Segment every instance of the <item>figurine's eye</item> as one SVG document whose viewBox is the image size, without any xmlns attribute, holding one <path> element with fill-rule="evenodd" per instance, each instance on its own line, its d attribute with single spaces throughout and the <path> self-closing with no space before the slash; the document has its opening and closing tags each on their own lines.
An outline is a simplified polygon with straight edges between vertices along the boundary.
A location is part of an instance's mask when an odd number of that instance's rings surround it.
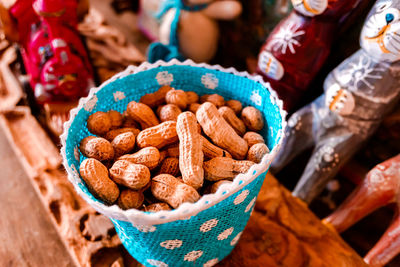
<svg viewBox="0 0 400 267">
<path fill-rule="evenodd" d="M 377 12 L 381 12 L 385 10 L 391 6 L 392 5 L 392 1 L 385 1 L 381 3 L 378 3 L 376 8 Z"/>
</svg>

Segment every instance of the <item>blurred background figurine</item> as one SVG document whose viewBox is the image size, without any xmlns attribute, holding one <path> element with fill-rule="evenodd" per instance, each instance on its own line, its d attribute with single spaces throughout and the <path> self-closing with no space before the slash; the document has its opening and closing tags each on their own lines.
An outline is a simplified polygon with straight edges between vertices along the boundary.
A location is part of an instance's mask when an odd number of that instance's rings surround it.
<svg viewBox="0 0 400 267">
<path fill-rule="evenodd" d="M 284 102 L 285 109 L 292 111 L 298 104 L 303 94 L 309 87 L 311 83 L 327 59 L 332 45 L 339 33 L 347 22 L 349 17 L 362 0 L 292 0 L 294 10 L 284 19 L 278 24 L 268 37 L 259 54 L 258 61 L 258 68 L 257 72 L 263 76 L 264 80 L 268 81 Z"/>
<path fill-rule="evenodd" d="M 396 212 L 395 217 L 389 227 L 380 239 L 364 258 L 366 262 L 372 266 L 383 266 L 400 253 L 400 154 L 378 165 L 369 172 L 364 180 L 357 188 L 334 213 L 324 219 L 324 223 L 341 233 L 366 216 L 379 208 L 393 203 L 396 204 Z"/>
<path fill-rule="evenodd" d="M 293 192 L 297 196 L 309 203 L 321 192 L 328 181 L 335 176 L 342 165 L 347 162 L 360 147 L 375 131 L 386 114 L 391 111 L 398 101 L 400 93 L 400 0 L 378 0 L 366 19 L 360 38 L 361 49 L 343 62 L 329 74 L 324 83 L 324 94 L 308 105 L 296 112 L 290 117 L 282 149 L 273 163 L 271 170 L 276 173 L 295 157 L 305 150 L 314 146 L 314 150 L 302 175 Z"/>
<path fill-rule="evenodd" d="M 189 58 L 197 62 L 207 62 L 212 59 L 217 50 L 219 35 L 219 28 L 217 20 L 230 20 L 240 15 L 242 8 L 240 2 L 233 0 L 216 1 L 214 0 L 166 0 L 161 2 L 155 15 L 157 19 L 161 20 L 158 37 L 159 42 L 152 43 L 149 48 L 148 57 L 148 62 L 154 62 L 160 59 L 167 61 L 176 58 L 181 60 Z"/>
<path fill-rule="evenodd" d="M 1 9 L 1 18 L 6 35 L 10 41 L 18 42 L 20 46 L 25 69 L 30 78 L 30 82 L 35 100 L 45 110 L 48 127 L 56 134 L 61 133 L 63 122 L 67 120 L 69 109 L 76 105 L 79 98 L 87 95 L 89 89 L 93 84 L 93 71 L 85 47 L 77 30 L 78 23 L 88 11 L 88 4 L 87 0 L 64 1 L 60 0 L 19 0 L 3 2 Z"/>
</svg>

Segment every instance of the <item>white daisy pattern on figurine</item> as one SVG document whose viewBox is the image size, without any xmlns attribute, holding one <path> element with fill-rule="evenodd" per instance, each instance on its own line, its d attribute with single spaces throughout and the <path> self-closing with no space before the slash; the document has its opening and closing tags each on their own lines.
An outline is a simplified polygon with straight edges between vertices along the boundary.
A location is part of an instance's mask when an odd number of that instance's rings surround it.
<svg viewBox="0 0 400 267">
<path fill-rule="evenodd" d="M 194 262 L 195 261 L 203 255 L 203 251 L 199 250 L 195 251 L 192 251 L 188 253 L 184 256 L 184 261 Z"/>
<path fill-rule="evenodd" d="M 217 219 L 213 219 L 209 220 L 203 223 L 200 227 L 200 231 L 205 233 L 206 232 L 211 231 L 209 230 L 213 230 L 211 229 L 218 225 L 218 221 Z"/>
<path fill-rule="evenodd" d="M 234 204 L 237 205 L 241 203 L 246 199 L 249 194 L 249 190 L 245 190 L 241 192 L 234 200 Z"/>
<path fill-rule="evenodd" d="M 234 237 L 230 243 L 231 246 L 235 246 L 239 240 L 242 234 L 242 232 L 239 233 Z"/>
<path fill-rule="evenodd" d="M 219 259 L 217 258 L 213 258 L 215 259 L 212 259 L 206 262 L 203 266 L 204 267 L 211 267 L 215 265 L 219 262 Z"/>
<path fill-rule="evenodd" d="M 123 93 L 125 92 L 117 91 L 113 93 L 114 101 L 117 102 L 126 98 L 125 94 Z"/>
<path fill-rule="evenodd" d="M 87 101 L 84 105 L 84 109 L 89 112 L 91 112 L 95 107 L 97 103 L 98 99 L 96 95 L 93 95 L 91 99 Z"/>
<path fill-rule="evenodd" d="M 337 163 L 338 165 L 340 159 L 338 153 L 336 153 L 333 146 L 329 145 L 324 145 L 316 152 L 315 161 L 316 170 L 319 171 L 326 172 L 331 171 L 332 168 L 337 166 Z"/>
<path fill-rule="evenodd" d="M 168 264 L 164 263 L 164 262 L 152 259 L 147 259 L 147 262 L 152 265 L 158 267 L 168 267 Z"/>
<path fill-rule="evenodd" d="M 173 81 L 173 74 L 169 73 L 167 72 L 169 71 L 163 71 L 158 73 L 157 72 L 156 79 L 159 85 L 170 85 Z"/>
<path fill-rule="evenodd" d="M 231 235 L 234 230 L 234 229 L 235 228 L 231 227 L 227 229 L 222 232 L 218 235 L 217 239 L 221 241 L 221 240 L 225 240 L 226 239 Z"/>
<path fill-rule="evenodd" d="M 260 106 L 261 106 L 262 102 L 262 98 L 260 94 L 259 95 L 259 90 L 255 90 L 253 91 L 252 92 L 252 93 L 250 97 L 250 99 L 255 105 Z"/>
<path fill-rule="evenodd" d="M 133 225 L 138 231 L 146 233 L 150 232 L 154 232 L 156 231 L 156 227 L 151 225 Z"/>
<path fill-rule="evenodd" d="M 256 200 L 256 197 L 254 197 L 247 206 L 245 210 L 245 213 L 249 212 L 253 206 Z"/>
<path fill-rule="evenodd" d="M 268 48 L 273 50 L 274 51 L 279 51 L 279 49 L 282 54 L 286 54 L 288 50 L 293 54 L 297 53 L 296 52 L 295 48 L 301 46 L 301 43 L 296 39 L 306 33 L 302 30 L 298 30 L 300 26 L 292 22 L 290 22 L 287 26 L 281 27 L 279 31 L 273 38 L 270 43 L 269 42 Z"/>
<path fill-rule="evenodd" d="M 176 240 L 167 240 L 163 242 L 160 243 L 160 246 L 170 250 L 172 250 L 176 248 L 178 248 L 182 246 L 183 242 L 180 240 L 174 239 Z"/>
<path fill-rule="evenodd" d="M 218 87 L 219 81 L 217 77 L 214 74 L 208 73 L 201 77 L 201 81 L 202 83 L 206 88 L 214 90 L 214 89 Z"/>
<path fill-rule="evenodd" d="M 80 158 L 80 152 L 78 146 L 75 146 L 74 149 L 74 155 L 75 159 L 79 162 Z"/>
</svg>

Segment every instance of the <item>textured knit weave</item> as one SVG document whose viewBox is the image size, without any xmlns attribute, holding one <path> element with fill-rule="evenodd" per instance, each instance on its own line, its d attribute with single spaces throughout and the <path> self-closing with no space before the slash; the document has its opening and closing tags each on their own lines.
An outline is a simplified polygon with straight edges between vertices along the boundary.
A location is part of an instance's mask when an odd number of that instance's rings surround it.
<svg viewBox="0 0 400 267">
<path fill-rule="evenodd" d="M 261 163 L 256 165 L 245 175 L 239 175 L 232 185 L 222 186 L 215 195 L 205 196 L 195 204 L 183 204 L 177 210 L 151 214 L 135 210 L 122 211 L 115 205 L 108 207 L 93 197 L 80 177 L 78 171 L 80 163 L 85 157 L 78 150 L 79 141 L 90 134 L 85 124 L 89 115 L 97 111 L 107 111 L 112 109 L 123 112 L 131 100 L 138 101 L 142 95 L 156 91 L 162 85 L 170 85 L 175 88 L 187 91 L 194 91 L 201 95 L 217 93 L 228 99 L 236 99 L 242 102 L 244 106 L 251 105 L 261 110 L 265 119 L 265 126 L 261 133 L 272 153 L 276 155 L 276 148 L 280 142 L 284 125 L 284 114 L 277 103 L 280 103 L 261 82 L 233 74 L 234 70 L 219 70 L 196 66 L 193 62 L 188 61 L 182 64 L 170 66 L 150 66 L 137 73 L 120 75 L 90 94 L 88 98 L 82 100 L 78 108 L 71 112 L 71 119 L 65 126 L 65 132 L 62 137 L 64 164 L 71 180 L 79 194 L 100 212 L 110 217 L 123 244 L 132 256 L 146 266 L 212 266 L 228 255 L 237 243 L 253 209 L 257 195 L 265 177 L 266 172 L 273 157 L 265 157 Z"/>
</svg>

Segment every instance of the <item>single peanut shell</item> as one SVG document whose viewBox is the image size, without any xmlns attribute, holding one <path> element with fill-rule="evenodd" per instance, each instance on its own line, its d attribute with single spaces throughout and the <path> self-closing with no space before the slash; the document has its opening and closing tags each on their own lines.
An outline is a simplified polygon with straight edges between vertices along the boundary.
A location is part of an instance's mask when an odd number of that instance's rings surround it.
<svg viewBox="0 0 400 267">
<path fill-rule="evenodd" d="M 196 92 L 192 91 L 189 91 L 185 92 L 187 96 L 187 102 L 188 104 L 197 103 L 199 100 L 199 96 Z"/>
<path fill-rule="evenodd" d="M 200 103 L 210 102 L 210 103 L 214 104 L 217 108 L 221 107 L 225 105 L 225 101 L 223 97 L 217 94 L 213 94 L 211 95 L 204 95 L 200 97 Z"/>
<path fill-rule="evenodd" d="M 127 153 L 128 153 L 134 149 L 135 143 L 135 135 L 131 132 L 124 132 L 126 133 L 122 133 L 115 137 L 111 143 L 112 146 L 114 150 L 114 157 L 118 157 Z"/>
<path fill-rule="evenodd" d="M 193 113 L 189 112 L 182 112 L 178 117 L 176 128 L 177 133 L 179 138 L 179 167 L 182 174 L 183 181 L 187 184 L 190 185 L 196 189 L 199 189 L 203 184 L 204 179 L 203 160 L 204 157 L 202 149 L 203 147 L 202 141 L 202 137 L 198 130 L 198 125 L 196 117 Z"/>
<path fill-rule="evenodd" d="M 241 173 L 245 173 L 249 170 L 251 166 L 255 164 L 254 162 L 245 160 L 241 161 L 236 160 L 224 157 L 217 157 L 203 163 L 203 167 L 205 172 L 205 178 L 210 181 L 229 180 L 233 180 L 237 175 Z"/>
<path fill-rule="evenodd" d="M 138 103 L 134 101 L 132 101 L 128 104 L 127 109 L 127 113 L 130 117 L 141 125 L 141 130 L 155 126 L 159 124 L 159 122 L 157 118 L 152 109 L 148 106 L 142 103 Z"/>
<path fill-rule="evenodd" d="M 108 113 L 98 111 L 89 116 L 87 120 L 87 127 L 89 131 L 93 134 L 98 135 L 102 135 L 109 131 L 111 127 L 111 121 Z"/>
<path fill-rule="evenodd" d="M 228 124 L 232 126 L 232 127 L 239 136 L 243 136 L 246 132 L 246 127 L 242 120 L 237 117 L 234 111 L 230 108 L 226 106 L 225 106 L 218 108 L 218 111 L 221 115 L 228 123 Z"/>
<path fill-rule="evenodd" d="M 178 141 L 178 136 L 176 130 L 176 121 L 167 121 L 155 126 L 151 127 L 141 131 L 137 137 L 137 144 L 139 148 L 142 148 L 152 146 L 160 149 L 163 147 Z"/>
<path fill-rule="evenodd" d="M 159 88 L 156 92 L 148 94 L 146 94 L 141 97 L 139 102 L 145 104 L 151 108 L 154 108 L 165 103 L 165 97 L 168 91 L 173 90 L 173 88 L 167 85 Z"/>
<path fill-rule="evenodd" d="M 92 158 L 96 159 L 100 161 L 104 161 L 109 160 L 114 158 L 114 150 L 110 142 L 105 139 L 100 137 L 89 136 L 81 140 L 80 146 L 80 150 L 85 157 Z"/>
<path fill-rule="evenodd" d="M 178 208 L 181 204 L 186 202 L 193 203 L 197 201 L 200 197 L 197 191 L 191 186 L 181 182 L 176 178 L 171 175 L 167 174 L 160 174 L 152 179 L 151 191 L 154 197 L 161 201 L 168 203 L 172 208 Z"/>
<path fill-rule="evenodd" d="M 216 193 L 220 186 L 224 184 L 231 184 L 232 182 L 233 181 L 225 180 L 221 180 L 219 181 L 218 181 L 213 184 L 212 185 L 210 189 L 210 193 Z"/>
<path fill-rule="evenodd" d="M 178 176 L 179 172 L 180 172 L 179 163 L 179 159 L 170 157 L 171 158 L 166 158 L 162 163 L 160 169 L 158 173 L 161 174 L 169 174 L 175 177 Z"/>
<path fill-rule="evenodd" d="M 236 115 L 240 115 L 240 114 L 242 110 L 242 105 L 240 101 L 236 100 L 230 100 L 226 101 L 225 105 L 229 107 L 234 111 Z"/>
<path fill-rule="evenodd" d="M 217 157 L 225 157 L 232 158 L 232 156 L 227 151 L 220 148 L 211 143 L 208 139 L 203 136 L 202 135 L 203 145 L 203 153 L 205 158 L 210 159 Z"/>
<path fill-rule="evenodd" d="M 168 204 L 164 203 L 152 203 L 154 204 L 147 205 L 144 207 L 144 211 L 149 212 L 156 212 L 164 210 L 171 210 L 170 206 Z"/>
<path fill-rule="evenodd" d="M 149 183 L 150 179 L 150 173 L 149 169 L 145 166 L 140 164 L 135 164 L 130 162 L 126 160 L 117 160 L 110 169 L 109 171 L 111 179 L 118 184 L 123 185 L 129 188 L 134 190 L 138 190 L 144 187 Z"/>
<path fill-rule="evenodd" d="M 186 93 L 182 90 L 170 90 L 172 91 L 168 91 L 165 98 L 167 104 L 173 104 L 177 106 L 182 110 L 186 109 L 188 102 Z"/>
<path fill-rule="evenodd" d="M 246 126 L 246 127 L 252 131 L 261 131 L 264 126 L 264 122 L 262 114 L 259 110 L 253 107 L 249 106 L 243 109 L 241 114 L 241 118 Z"/>
<path fill-rule="evenodd" d="M 88 188 L 93 195 L 107 204 L 112 204 L 116 201 L 118 197 L 120 192 L 118 187 L 109 177 L 108 171 L 106 167 L 99 161 L 92 158 L 87 159 L 83 160 L 80 166 L 80 174 L 82 178 L 85 182 Z"/>
<path fill-rule="evenodd" d="M 143 204 L 144 200 L 144 196 L 142 192 L 136 191 L 130 189 L 126 189 L 121 192 L 121 193 L 118 199 L 117 203 L 120 208 L 124 210 L 133 209 L 139 209 Z"/>
<path fill-rule="evenodd" d="M 124 119 L 122 127 L 125 128 L 133 128 L 138 129 L 140 128 L 140 124 L 133 119 L 127 114 L 126 109 L 123 114 Z"/>
<path fill-rule="evenodd" d="M 137 136 L 140 132 L 140 130 L 135 128 L 118 128 L 120 129 L 115 129 L 111 130 L 105 134 L 104 138 L 111 142 L 117 136 L 123 133 L 130 132 L 134 134 L 134 136 Z"/>
<path fill-rule="evenodd" d="M 147 147 L 140 150 L 133 154 L 127 154 L 122 156 L 117 159 L 120 160 L 126 160 L 132 163 L 136 164 L 140 164 L 145 166 L 152 170 L 158 166 L 160 161 L 160 153 L 158 149 L 154 147 Z"/>
<path fill-rule="evenodd" d="M 111 129 L 115 129 L 121 127 L 123 123 L 124 119 L 122 114 L 117 111 L 113 110 L 111 110 L 106 113 L 109 115 L 109 116 L 111 124 Z"/>
<path fill-rule="evenodd" d="M 235 131 L 225 120 L 219 113 L 215 105 L 211 104 L 210 102 L 206 102 L 200 106 L 196 114 L 197 119 L 201 126 L 205 134 L 212 140 L 214 144 L 228 151 L 234 158 L 239 159 L 243 159 L 247 154 L 248 147 L 246 141 L 238 135 Z"/>
<path fill-rule="evenodd" d="M 260 163 L 264 155 L 268 154 L 270 151 L 266 144 L 262 143 L 258 143 L 256 144 L 255 144 L 249 149 L 247 159 L 256 163 Z"/>
<path fill-rule="evenodd" d="M 164 122 L 167 121 L 176 121 L 178 116 L 178 115 L 182 113 L 181 109 L 177 106 L 172 104 L 168 104 L 163 106 L 162 106 L 160 110 L 159 111 L 159 117 L 160 121 Z"/>
<path fill-rule="evenodd" d="M 261 143 L 265 143 L 264 138 L 259 134 L 255 132 L 247 132 L 243 137 L 243 138 L 247 143 L 249 148 L 253 146 L 254 144 Z"/>
</svg>

